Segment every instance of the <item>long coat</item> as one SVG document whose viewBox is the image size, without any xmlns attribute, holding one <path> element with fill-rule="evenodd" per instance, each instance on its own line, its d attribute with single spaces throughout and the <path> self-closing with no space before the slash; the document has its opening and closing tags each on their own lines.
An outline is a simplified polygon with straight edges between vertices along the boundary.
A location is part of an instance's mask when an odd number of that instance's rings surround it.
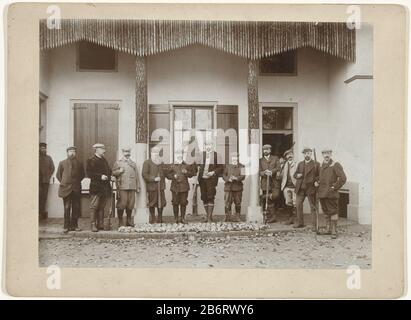
<svg viewBox="0 0 411 320">
<path fill-rule="evenodd" d="M 280 169 L 280 165 L 279 160 L 277 156 L 270 155 L 267 161 L 266 157 L 262 157 L 259 161 L 259 174 L 261 178 L 260 185 L 261 189 L 264 191 L 268 190 L 267 189 L 267 177 L 263 171 L 268 170 L 272 171 L 272 175 L 269 179 L 269 190 L 275 189 L 279 189 L 280 185 L 279 182 L 276 177 L 277 177 L 277 173 Z"/>
<path fill-rule="evenodd" d="M 170 191 L 175 192 L 185 192 L 189 191 L 190 187 L 188 182 L 188 178 L 195 176 L 197 172 L 196 166 L 187 164 L 183 162 L 184 163 L 178 164 L 172 164 L 168 166 L 167 171 L 167 179 L 171 180 L 171 184 Z M 187 174 L 182 172 L 183 169 L 187 170 Z M 177 178 L 174 176 L 177 175 Z"/>
<path fill-rule="evenodd" d="M 140 188 L 140 186 L 138 174 L 138 170 L 135 162 L 130 159 L 123 158 L 116 161 L 113 167 L 112 173 L 116 178 L 116 185 L 118 190 L 136 190 Z"/>
<path fill-rule="evenodd" d="M 239 163 L 238 165 L 229 164 L 224 167 L 223 175 L 223 179 L 225 182 L 224 191 L 242 191 L 243 189 L 243 182 L 241 182 L 245 179 L 245 175 L 244 172 L 245 168 L 244 165 L 243 165 Z M 229 180 L 231 176 L 233 176 L 237 177 L 237 180 L 233 180 L 231 183 Z"/>
<path fill-rule="evenodd" d="M 218 157 L 216 152 L 213 152 L 212 160 L 209 165 L 208 172 L 214 171 L 215 173 L 216 174 L 208 179 L 203 179 L 204 169 L 205 169 L 206 157 L 206 152 L 203 152 L 201 156 L 203 158 L 199 160 L 199 165 L 198 180 L 200 184 L 203 181 L 207 181 L 212 184 L 212 185 L 217 186 L 218 182 L 218 178 L 222 175 L 223 171 L 223 167 L 222 165 L 218 163 Z"/>
<path fill-rule="evenodd" d="M 297 168 L 297 164 L 293 161 L 292 160 L 291 164 L 287 161 L 286 161 L 282 169 L 281 176 L 281 190 L 284 190 L 285 187 L 287 182 L 287 177 L 288 169 L 289 167 L 291 180 L 294 186 L 296 186 L 296 183 L 297 181 L 294 176 L 295 172 Z"/>
<path fill-rule="evenodd" d="M 111 174 L 111 170 L 106 159 L 103 157 L 97 157 L 95 154 L 93 157 L 87 160 L 86 171 L 87 176 L 91 179 L 90 184 L 90 194 L 105 195 L 109 194 L 111 191 L 110 182 Z M 108 180 L 102 180 L 100 176 L 105 175 L 108 177 Z"/>
<path fill-rule="evenodd" d="M 314 184 L 314 182 L 319 180 L 319 170 L 320 164 L 311 159 L 306 165 L 304 160 L 298 163 L 297 168 L 293 177 L 297 179 L 295 187 L 295 192 L 297 193 L 301 190 L 305 190 L 309 194 L 314 194 L 316 191 Z M 298 173 L 304 175 L 300 178 L 297 178 Z"/>
<path fill-rule="evenodd" d="M 65 159 L 59 163 L 58 168 L 56 175 L 57 180 L 60 182 L 58 193 L 58 197 L 64 198 L 71 194 L 72 192 L 79 193 L 81 192 L 81 181 L 84 179 L 85 175 L 83 164 L 77 159 L 75 158 L 73 159 Z"/>
<path fill-rule="evenodd" d="M 53 173 L 54 173 L 55 167 L 52 158 L 48 155 L 44 155 L 40 154 L 39 157 L 39 183 L 45 183 L 49 184 L 50 183 L 50 179 Z"/>
<path fill-rule="evenodd" d="M 158 176 L 161 178 L 160 183 L 160 190 L 164 190 L 165 188 L 165 182 L 166 168 L 164 164 L 160 164 L 158 165 L 154 163 L 150 158 L 143 163 L 142 174 L 143 177 L 146 183 L 146 187 L 147 191 L 156 191 L 158 188 L 158 183 L 153 180 Z"/>
<path fill-rule="evenodd" d="M 347 179 L 345 174 L 343 168 L 340 163 L 330 160 L 329 164 L 325 163 L 321 164 L 319 182 L 318 198 L 326 198 L 337 199 L 339 198 L 339 194 L 338 190 L 344 185 Z"/>
</svg>

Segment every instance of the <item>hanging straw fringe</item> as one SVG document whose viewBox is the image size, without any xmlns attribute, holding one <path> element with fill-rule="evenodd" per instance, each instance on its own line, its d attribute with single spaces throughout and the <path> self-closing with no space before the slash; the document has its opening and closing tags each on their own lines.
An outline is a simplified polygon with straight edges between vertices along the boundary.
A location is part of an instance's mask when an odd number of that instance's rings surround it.
<svg viewBox="0 0 411 320">
<path fill-rule="evenodd" d="M 46 20 L 40 20 L 40 49 L 45 50 L 84 40 L 124 52 L 140 56 L 147 56 L 184 47 L 193 44 L 200 44 L 249 59 L 258 59 L 290 50 L 294 50 L 303 47 L 310 47 L 349 61 L 355 61 L 355 29 L 351 30 L 343 23 L 321 22 L 323 23 L 303 22 L 227 21 L 156 20 L 121 20 L 61 19 L 61 29 L 48 29 Z"/>
</svg>

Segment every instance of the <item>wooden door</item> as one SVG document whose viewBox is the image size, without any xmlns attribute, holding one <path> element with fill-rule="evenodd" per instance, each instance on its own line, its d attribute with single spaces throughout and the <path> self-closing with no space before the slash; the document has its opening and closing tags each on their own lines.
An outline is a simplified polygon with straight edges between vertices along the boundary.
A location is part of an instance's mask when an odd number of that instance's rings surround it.
<svg viewBox="0 0 411 320">
<path fill-rule="evenodd" d="M 73 107 L 74 111 L 74 144 L 77 148 L 77 154 L 78 158 L 85 166 L 87 160 L 93 156 L 94 152 L 92 146 L 98 142 L 105 144 L 107 150 L 105 156 L 110 166 L 113 165 L 117 155 L 118 149 L 118 113 L 119 107 L 118 103 L 92 103 L 75 103 Z"/>
</svg>

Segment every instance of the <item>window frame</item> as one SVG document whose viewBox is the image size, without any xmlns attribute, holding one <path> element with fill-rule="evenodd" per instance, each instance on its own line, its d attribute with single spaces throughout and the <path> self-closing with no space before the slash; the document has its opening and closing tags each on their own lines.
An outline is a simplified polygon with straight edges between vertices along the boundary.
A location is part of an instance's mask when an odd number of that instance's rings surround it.
<svg viewBox="0 0 411 320">
<path fill-rule="evenodd" d="M 267 77 L 274 76 L 283 76 L 290 77 L 297 76 L 298 74 L 298 50 L 289 50 L 293 52 L 294 52 L 294 66 L 295 64 L 294 72 L 290 73 L 277 73 L 263 72 L 262 69 L 261 60 L 265 58 L 258 59 L 258 63 L 259 75 L 262 76 L 269 76 Z M 271 57 L 266 57 L 269 58 Z"/>
<path fill-rule="evenodd" d="M 105 48 L 110 49 L 114 52 L 114 69 L 107 70 L 103 69 L 86 69 L 80 68 L 79 60 L 80 56 L 80 42 L 76 42 L 76 62 L 75 60 L 76 67 L 76 72 L 93 72 L 112 73 L 117 73 L 118 71 L 118 52 L 117 50 L 102 46 Z M 98 44 L 88 41 L 84 41 L 93 44 L 98 46 Z"/>
</svg>

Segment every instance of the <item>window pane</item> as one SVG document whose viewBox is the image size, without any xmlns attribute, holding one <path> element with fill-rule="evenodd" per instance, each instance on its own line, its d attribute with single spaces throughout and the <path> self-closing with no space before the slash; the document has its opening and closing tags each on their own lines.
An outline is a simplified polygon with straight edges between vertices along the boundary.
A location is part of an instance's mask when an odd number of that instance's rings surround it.
<svg viewBox="0 0 411 320">
<path fill-rule="evenodd" d="M 274 55 L 270 57 L 264 58 L 260 60 L 260 74 L 296 74 L 296 51 L 289 51 L 280 54 Z"/>
<path fill-rule="evenodd" d="M 175 121 L 174 126 L 176 129 L 176 122 L 181 122 L 183 131 L 184 130 L 191 130 L 192 128 L 192 110 L 190 109 L 180 108 L 176 108 L 174 111 L 174 116 L 175 114 L 174 121 Z"/>
<path fill-rule="evenodd" d="M 212 109 L 205 109 L 201 108 L 199 109 L 195 109 L 195 119 L 196 129 L 204 130 L 211 129 L 212 129 L 212 119 L 213 113 Z"/>
<path fill-rule="evenodd" d="M 293 130 L 292 123 L 292 108 L 278 108 L 264 107 L 262 116 L 263 122 L 263 129 L 268 130 Z"/>
</svg>

